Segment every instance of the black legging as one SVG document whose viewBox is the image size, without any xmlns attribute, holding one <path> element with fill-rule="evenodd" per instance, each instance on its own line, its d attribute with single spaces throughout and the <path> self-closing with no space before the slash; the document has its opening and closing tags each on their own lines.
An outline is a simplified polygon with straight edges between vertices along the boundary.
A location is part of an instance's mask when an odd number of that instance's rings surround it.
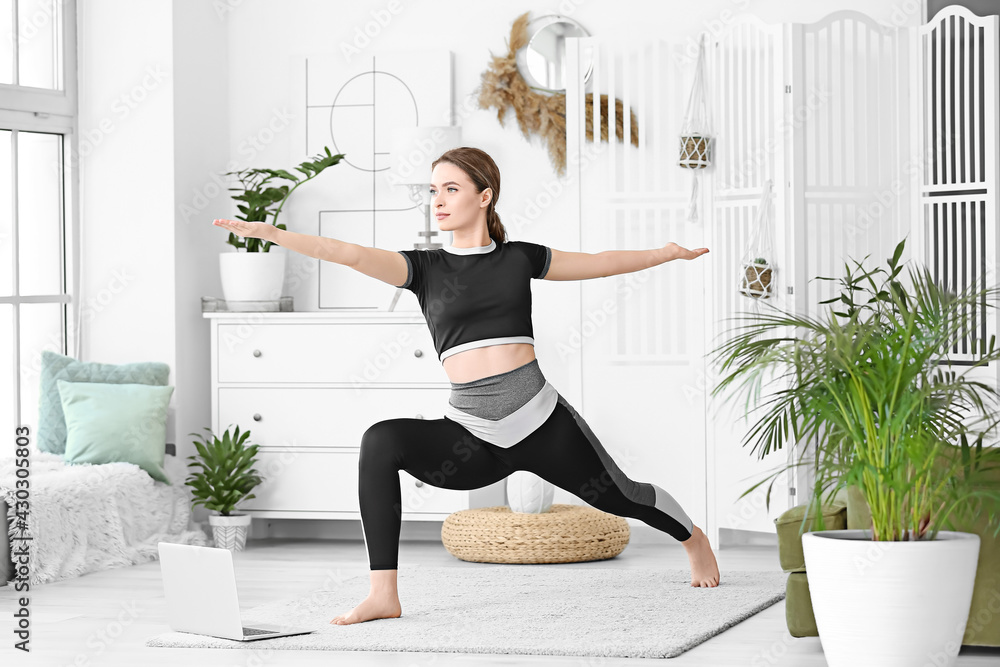
<svg viewBox="0 0 1000 667">
<path fill-rule="evenodd" d="M 371 570 L 397 569 L 401 516 L 401 494 L 398 471 L 402 469 L 417 479 L 436 487 L 457 490 L 478 489 L 501 480 L 518 470 L 526 470 L 579 497 L 597 509 L 620 516 L 636 518 L 682 542 L 691 537 L 690 520 L 678 506 L 673 509 L 674 517 L 654 505 L 655 489 L 667 495 L 654 485 L 634 481 L 625 476 L 601 445 L 577 411 L 560 396 L 552 414 L 532 433 L 511 447 L 503 448 L 481 439 L 456 422 L 446 417 L 439 419 L 397 418 L 376 422 L 363 434 L 359 463 L 359 501 L 365 541 Z"/>
</svg>

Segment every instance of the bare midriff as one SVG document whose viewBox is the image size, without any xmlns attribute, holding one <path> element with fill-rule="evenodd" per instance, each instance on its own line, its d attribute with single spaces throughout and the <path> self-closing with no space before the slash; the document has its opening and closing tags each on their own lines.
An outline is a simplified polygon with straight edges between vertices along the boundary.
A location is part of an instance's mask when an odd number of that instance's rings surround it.
<svg viewBox="0 0 1000 667">
<path fill-rule="evenodd" d="M 463 351 L 445 358 L 442 366 L 452 383 L 464 383 L 507 372 L 529 363 L 535 359 L 534 346 L 527 343 L 508 343 L 510 344 L 492 345 Z"/>
</svg>

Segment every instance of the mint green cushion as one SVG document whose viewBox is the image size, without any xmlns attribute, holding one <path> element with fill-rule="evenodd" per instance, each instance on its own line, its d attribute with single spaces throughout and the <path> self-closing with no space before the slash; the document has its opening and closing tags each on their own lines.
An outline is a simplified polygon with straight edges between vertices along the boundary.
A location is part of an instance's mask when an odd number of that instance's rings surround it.
<svg viewBox="0 0 1000 667">
<path fill-rule="evenodd" d="M 72 382 L 113 383 L 125 383 L 166 386 L 169 375 L 169 365 L 161 362 L 141 362 L 121 364 L 113 364 L 93 362 L 82 362 L 70 357 L 48 350 L 43 350 L 41 356 L 41 366 L 39 395 L 38 448 L 42 451 L 63 455 L 66 446 L 67 432 L 60 395 L 56 382 L 60 379 Z"/>
<path fill-rule="evenodd" d="M 153 479 L 170 484 L 163 470 L 165 452 L 167 408 L 174 390 L 173 386 L 84 382 L 71 382 L 56 380 L 67 425 L 67 442 L 63 458 L 66 462 L 99 464 L 117 462 L 133 463 L 146 471 Z"/>
</svg>

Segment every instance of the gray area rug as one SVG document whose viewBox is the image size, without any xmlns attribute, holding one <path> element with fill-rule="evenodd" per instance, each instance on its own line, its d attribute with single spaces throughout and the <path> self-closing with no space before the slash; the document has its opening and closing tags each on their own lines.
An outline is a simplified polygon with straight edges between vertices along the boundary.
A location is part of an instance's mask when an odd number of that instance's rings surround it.
<svg viewBox="0 0 1000 667">
<path fill-rule="evenodd" d="M 408 567 L 397 575 L 403 616 L 341 626 L 328 623 L 336 616 L 352 609 L 369 593 L 368 572 L 302 596 L 275 601 L 242 612 L 245 627 L 257 622 L 314 628 L 313 634 L 243 642 L 172 631 L 147 641 L 149 647 L 419 652 L 670 658 L 678 655 L 784 598 L 787 573 L 779 571 L 722 571 L 720 585 L 714 588 L 692 588 L 689 570 L 619 569 L 574 568 L 566 565 L 483 565 L 479 567 Z"/>
</svg>

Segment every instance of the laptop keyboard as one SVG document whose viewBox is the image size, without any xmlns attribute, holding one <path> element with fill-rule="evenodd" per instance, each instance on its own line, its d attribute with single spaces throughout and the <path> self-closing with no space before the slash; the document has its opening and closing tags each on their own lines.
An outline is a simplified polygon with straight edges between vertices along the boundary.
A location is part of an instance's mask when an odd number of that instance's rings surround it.
<svg viewBox="0 0 1000 667">
<path fill-rule="evenodd" d="M 272 630 L 267 630 L 252 628 L 242 627 L 244 636 L 250 636 L 266 634 L 272 634 L 275 632 Z"/>
</svg>

